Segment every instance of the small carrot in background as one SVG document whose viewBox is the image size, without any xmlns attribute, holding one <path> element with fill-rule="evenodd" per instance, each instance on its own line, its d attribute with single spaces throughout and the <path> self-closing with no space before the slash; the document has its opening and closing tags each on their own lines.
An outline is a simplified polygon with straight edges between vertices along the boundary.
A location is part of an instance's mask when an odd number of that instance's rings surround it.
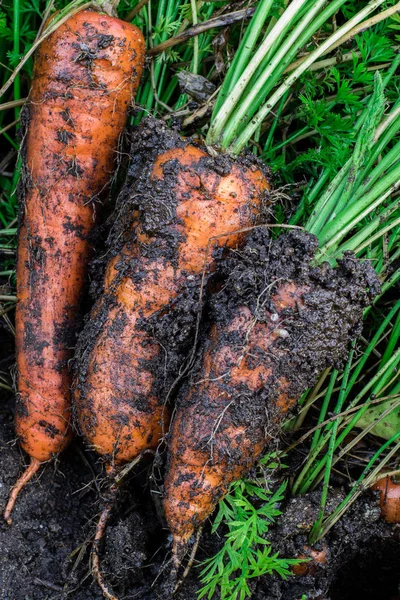
<svg viewBox="0 0 400 600">
<path fill-rule="evenodd" d="M 400 485 L 394 481 L 392 477 L 386 476 L 377 481 L 371 488 L 373 490 L 379 492 L 379 503 L 381 510 L 381 514 L 385 521 L 389 523 L 400 523 Z"/>
<path fill-rule="evenodd" d="M 18 493 L 40 466 L 63 450 L 71 438 L 70 416 L 71 412 L 69 359 L 71 358 L 81 311 L 87 273 L 87 264 L 91 254 L 90 234 L 99 211 L 96 207 L 113 176 L 118 141 L 126 122 L 128 109 L 140 80 L 144 55 L 144 40 L 139 30 L 134 26 L 98 11 L 84 10 L 72 16 L 42 42 L 36 54 L 32 86 L 23 114 L 25 135 L 22 153 L 23 163 L 20 186 L 20 220 L 17 273 L 16 345 L 18 380 L 16 415 L 16 430 L 23 449 L 30 455 L 31 463 L 12 489 L 4 514 L 8 523 Z"/>
</svg>

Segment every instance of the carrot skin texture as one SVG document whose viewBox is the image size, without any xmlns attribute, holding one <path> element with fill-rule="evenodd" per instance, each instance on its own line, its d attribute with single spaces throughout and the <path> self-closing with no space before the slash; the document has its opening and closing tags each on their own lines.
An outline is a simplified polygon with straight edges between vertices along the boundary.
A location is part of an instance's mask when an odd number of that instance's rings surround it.
<svg viewBox="0 0 400 600">
<path fill-rule="evenodd" d="M 117 464 L 132 460 L 144 450 L 156 447 L 169 420 L 158 385 L 156 365 L 164 365 L 165 352 L 147 329 L 142 326 L 144 322 L 159 311 L 166 310 L 182 290 L 188 278 L 199 277 L 205 265 L 206 253 L 210 238 L 224 233 L 235 232 L 254 223 L 265 191 L 270 187 L 264 175 L 258 170 L 232 164 L 229 174 L 221 175 L 209 165 L 213 161 L 204 149 L 182 141 L 180 147 L 171 148 L 157 156 L 151 166 L 149 177 L 151 203 L 144 213 L 149 222 L 161 207 L 167 215 L 163 224 L 150 228 L 141 222 L 136 233 L 137 242 L 127 242 L 119 254 L 109 262 L 105 275 L 104 295 L 95 307 L 95 312 L 100 313 L 107 306 L 102 326 L 91 349 L 87 372 L 75 381 L 75 402 L 79 426 L 86 439 L 96 451 Z M 237 233 L 213 241 L 208 251 L 206 265 L 208 271 L 213 262 L 212 250 L 214 246 L 237 245 L 243 236 Z M 125 276 L 119 275 L 128 265 L 133 265 Z M 168 188 L 170 195 L 167 199 L 164 192 Z"/>
<path fill-rule="evenodd" d="M 210 332 L 208 344 L 205 350 L 199 384 L 192 387 L 183 409 L 178 409 L 170 433 L 169 458 L 165 483 L 166 496 L 164 501 L 165 515 L 171 531 L 179 545 L 184 547 L 196 529 L 211 513 L 232 482 L 241 478 L 261 456 L 265 448 L 264 407 L 259 405 L 259 419 L 250 421 L 240 420 L 237 424 L 229 416 L 229 410 L 238 395 L 237 391 L 243 386 L 256 393 L 273 383 L 273 367 L 269 361 L 261 361 L 255 368 L 251 363 L 251 354 L 253 350 L 267 354 L 272 350 L 276 352 L 275 344 L 279 336 L 279 321 L 253 324 L 253 316 L 247 307 L 243 306 L 238 308 L 232 316 L 230 326 L 221 334 L 214 325 Z M 282 309 L 302 305 L 302 295 L 306 290 L 290 283 L 283 286 L 272 299 L 278 315 Z M 275 407 L 270 406 L 269 411 L 277 410 L 282 415 L 286 414 L 297 400 L 287 396 L 288 381 L 282 378 L 276 384 Z M 222 335 L 228 343 L 231 334 L 238 334 L 247 339 L 247 349 L 221 343 Z M 229 453 L 240 453 L 242 458 L 236 463 L 229 459 Z M 224 427 L 224 413 L 228 415 L 228 426 Z M 215 439 L 221 426 L 224 431 Z"/>
<path fill-rule="evenodd" d="M 304 391 L 313 384 L 320 373 L 330 365 L 339 367 L 348 350 L 348 343 L 361 331 L 362 311 L 379 291 L 379 282 L 369 262 L 362 263 L 347 254 L 334 270 L 326 263 L 317 267 L 312 262 L 319 241 L 315 237 L 300 231 L 293 231 L 272 241 L 265 232 L 251 233 L 239 256 L 232 255 L 220 269 L 228 280 L 211 312 L 214 323 L 203 351 L 199 355 L 198 370 L 192 385 L 182 389 L 169 435 L 169 453 L 165 481 L 164 513 L 174 540 L 173 556 L 180 560 L 193 533 L 211 513 L 232 482 L 245 476 L 278 435 L 282 420 Z"/>
<path fill-rule="evenodd" d="M 138 86 L 144 57 L 144 39 L 136 27 L 98 12 L 85 10 L 72 17 L 42 43 L 36 54 L 32 87 L 24 113 L 27 129 L 24 145 L 17 272 L 16 346 L 18 374 L 16 429 L 23 448 L 33 458 L 41 462 L 49 460 L 66 446 L 71 436 L 70 422 L 71 410 L 69 360 L 72 354 L 86 280 L 87 263 L 91 254 L 90 233 L 96 220 L 96 206 L 112 177 L 119 137 L 126 123 L 127 109 Z"/>
</svg>

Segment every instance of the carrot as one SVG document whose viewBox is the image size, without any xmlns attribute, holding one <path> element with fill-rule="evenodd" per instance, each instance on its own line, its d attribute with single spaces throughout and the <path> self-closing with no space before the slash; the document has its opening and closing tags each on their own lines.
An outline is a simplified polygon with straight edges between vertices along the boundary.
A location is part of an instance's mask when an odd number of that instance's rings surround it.
<svg viewBox="0 0 400 600">
<path fill-rule="evenodd" d="M 124 190 L 121 197 L 141 195 L 141 221 L 136 231 L 131 231 L 131 237 L 107 265 L 104 283 L 104 294 L 95 305 L 82 339 L 77 361 L 77 376 L 75 382 L 75 402 L 78 425 L 89 444 L 110 463 L 122 464 L 133 459 L 145 449 L 156 447 L 161 437 L 164 408 L 162 390 L 158 383 L 158 376 L 164 369 L 163 349 L 154 338 L 154 330 L 145 328 L 151 316 L 164 314 L 187 285 L 187 280 L 200 275 L 205 265 L 208 273 L 213 263 L 213 248 L 220 246 L 236 246 L 244 235 L 235 232 L 254 223 L 264 196 L 269 186 L 265 175 L 256 167 L 250 168 L 234 160 L 225 161 L 223 168 L 209 155 L 204 147 L 183 140 L 163 128 L 164 145 L 173 147 L 152 157 L 135 189 Z M 148 144 L 143 140 L 157 134 L 154 129 L 163 127 L 148 120 L 138 135 L 147 150 Z M 208 249 L 210 238 L 231 232 L 235 233 L 216 239 Z"/>
<path fill-rule="evenodd" d="M 392 478 L 388 476 L 381 479 L 374 484 L 371 489 L 379 492 L 379 503 L 381 510 L 381 515 L 384 520 L 389 523 L 400 523 L 400 485 L 394 482 Z"/>
<path fill-rule="evenodd" d="M 348 341 L 358 332 L 363 308 L 372 298 L 366 288 L 373 287 L 376 278 L 369 264 L 359 264 L 348 255 L 334 270 L 327 263 L 320 267 L 312 267 L 312 259 L 318 244 L 315 237 L 300 231 L 294 231 L 272 242 L 263 231 L 252 234 L 240 255 L 233 256 L 221 267 L 229 281 L 213 302 L 212 316 L 214 321 L 193 382 L 179 395 L 174 420 L 168 437 L 169 453 L 165 482 L 165 515 L 173 537 L 173 559 L 177 569 L 192 535 L 211 513 L 232 482 L 247 474 L 264 452 L 276 443 L 280 424 L 305 390 L 327 366 L 339 363 L 346 354 Z"/>
<path fill-rule="evenodd" d="M 244 161 L 214 159 L 203 146 L 181 138 L 153 120 L 146 120 L 137 137 L 138 150 L 132 149 L 133 167 L 140 176 L 134 187 L 129 183 L 121 193 L 122 212 L 117 209 L 118 221 L 129 222 L 129 198 L 139 201 L 140 222 L 136 230 L 130 229 L 130 238 L 117 230 L 109 243 L 115 254 L 107 265 L 104 283 L 104 293 L 96 303 L 81 337 L 76 359 L 77 371 L 74 387 L 74 396 L 78 426 L 87 441 L 117 472 L 124 463 L 133 460 L 147 450 L 156 448 L 168 423 L 168 410 L 165 406 L 165 371 L 172 378 L 176 377 L 182 353 L 174 360 L 169 359 L 175 352 L 173 334 L 161 344 L 157 334 L 159 321 L 173 316 L 179 293 L 194 294 L 193 307 L 198 306 L 201 275 L 204 269 L 208 277 L 214 265 L 213 251 L 222 247 L 236 247 L 245 234 L 236 232 L 255 223 L 269 186 L 265 173 L 257 167 Z M 107 590 L 98 569 L 98 547 L 109 511 L 107 506 L 99 520 L 92 557 L 97 579 L 106 597 L 115 598 Z M 186 339 L 191 339 L 197 313 L 185 312 Z M 117 253 L 115 248 L 122 236 L 125 242 Z M 147 161 L 139 158 L 140 150 L 149 157 Z"/>
<path fill-rule="evenodd" d="M 327 562 L 327 549 L 326 545 L 322 545 L 320 550 L 304 545 L 304 553 L 297 554 L 296 559 L 300 559 L 305 561 L 292 565 L 292 571 L 295 576 L 304 576 L 308 575 L 315 576 L 320 568 L 324 567 Z"/>
<path fill-rule="evenodd" d="M 23 167 L 20 195 L 20 220 L 17 273 L 16 345 L 18 376 L 18 389 L 16 411 L 16 430 L 22 446 L 31 458 L 31 463 L 12 491 L 4 515 L 8 522 L 18 492 L 42 464 L 63 450 L 71 438 L 70 418 L 71 404 L 68 362 L 71 357 L 82 306 L 88 260 L 91 252 L 90 233 L 95 222 L 96 207 L 112 177 L 119 138 L 126 123 L 128 107 L 137 88 L 141 73 L 144 55 L 144 39 L 136 27 L 99 12 L 85 10 L 71 17 L 41 44 L 36 54 L 32 86 L 23 114 L 26 130 L 23 148 Z"/>
</svg>

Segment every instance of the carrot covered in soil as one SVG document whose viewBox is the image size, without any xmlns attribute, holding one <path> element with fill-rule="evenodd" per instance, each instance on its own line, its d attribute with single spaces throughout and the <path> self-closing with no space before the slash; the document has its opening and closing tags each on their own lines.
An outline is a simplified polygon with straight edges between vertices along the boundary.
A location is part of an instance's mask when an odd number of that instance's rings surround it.
<svg viewBox="0 0 400 600">
<path fill-rule="evenodd" d="M 132 187 L 129 176 L 117 205 L 117 227 L 110 237 L 110 251 L 115 253 L 106 268 L 103 294 L 95 305 L 80 338 L 76 359 L 77 374 L 74 385 L 74 396 L 78 426 L 88 443 L 102 456 L 113 473 L 148 450 L 157 448 L 168 421 L 168 410 L 165 406 L 167 383 L 175 378 L 184 360 L 183 346 L 193 344 L 193 332 L 199 305 L 199 298 L 203 269 L 207 280 L 213 267 L 215 248 L 238 246 L 244 236 L 237 231 L 256 223 L 269 187 L 267 176 L 259 167 L 242 160 L 214 159 L 202 145 L 182 138 L 154 120 L 149 119 L 143 122 L 133 144 L 131 174 L 139 176 Z M 96 533 L 94 560 L 96 575 L 106 597 L 114 598 L 105 588 L 98 567 L 97 549 L 106 521 L 103 511 Z M 134 215 L 135 202 L 139 207 L 140 222 L 136 229 L 134 216 L 129 230 L 129 215 Z M 181 326 L 177 324 L 176 317 L 179 312 L 178 296 L 187 298 L 180 310 Z M 167 333 L 165 338 L 157 336 L 161 328 Z"/>
<path fill-rule="evenodd" d="M 16 413 L 16 430 L 22 446 L 32 459 L 30 465 L 12 490 L 4 515 L 10 523 L 10 514 L 18 493 L 43 462 L 47 461 L 64 449 L 71 437 L 70 418 L 71 410 L 69 360 L 72 356 L 76 330 L 79 322 L 86 279 L 87 264 L 91 253 L 90 234 L 98 211 L 96 207 L 112 177 L 119 139 L 126 122 L 128 107 L 138 86 L 144 60 L 144 38 L 136 27 L 100 12 L 85 10 L 71 17 L 41 44 L 36 54 L 32 86 L 22 117 L 26 131 L 23 146 L 23 167 L 20 188 L 20 221 L 17 272 L 16 345 L 18 376 L 18 387 Z"/>
<path fill-rule="evenodd" d="M 295 230 L 271 242 L 264 230 L 251 234 L 244 249 L 221 264 L 220 270 L 228 280 L 221 293 L 216 294 L 212 303 L 211 318 L 214 322 L 190 385 L 181 391 L 168 441 L 169 453 L 165 483 L 164 507 L 167 521 L 173 536 L 173 559 L 177 569 L 187 548 L 191 536 L 211 513 L 232 482 L 246 475 L 278 435 L 281 423 L 303 392 L 313 383 L 324 368 L 340 363 L 346 355 L 348 342 L 358 333 L 363 309 L 375 294 L 377 282 L 374 271 L 368 263 L 359 263 L 351 256 L 345 256 L 335 270 L 326 263 L 319 267 L 312 266 L 311 262 L 318 245 L 317 237 Z"/>
<path fill-rule="evenodd" d="M 148 120 L 141 128 L 138 138 L 149 157 L 141 167 L 142 175 L 133 189 L 130 185 L 121 192 L 124 213 L 132 211 L 126 198 L 130 197 L 139 202 L 140 223 L 107 265 L 104 282 L 104 293 L 95 305 L 81 338 L 77 356 L 77 374 L 75 382 L 75 401 L 78 425 L 89 444 L 111 464 L 119 465 L 132 460 L 144 450 L 156 447 L 161 437 L 164 408 L 163 381 L 165 354 L 156 338 L 155 321 L 169 311 L 181 291 L 193 289 L 198 301 L 200 276 L 205 265 L 208 274 L 213 261 L 213 248 L 220 246 L 236 246 L 244 236 L 236 231 L 254 224 L 269 186 L 265 174 L 257 167 L 250 168 L 239 161 L 226 160 L 221 165 L 209 155 L 204 147 L 182 139 L 155 121 Z M 217 238 L 208 249 L 211 237 L 233 232 L 227 236 Z M 156 149 L 150 152 L 150 144 L 155 144 Z M 125 218 L 117 211 L 119 220 Z M 113 237 L 121 238 L 119 231 Z"/>
</svg>

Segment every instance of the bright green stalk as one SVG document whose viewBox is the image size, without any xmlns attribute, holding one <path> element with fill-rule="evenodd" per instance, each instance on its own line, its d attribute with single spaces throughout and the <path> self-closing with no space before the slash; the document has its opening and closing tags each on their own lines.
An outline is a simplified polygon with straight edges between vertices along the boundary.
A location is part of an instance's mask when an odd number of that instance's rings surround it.
<svg viewBox="0 0 400 600">
<path fill-rule="evenodd" d="M 364 387 L 352 402 L 349 403 L 347 409 L 352 408 L 357 405 L 367 392 L 371 391 L 371 395 L 377 396 L 388 381 L 392 376 L 393 371 L 397 368 L 400 363 L 400 349 L 383 368 L 382 367 L 368 383 Z M 297 493 L 304 493 L 314 484 L 317 477 L 326 464 L 327 457 L 323 456 L 311 472 L 309 470 L 311 463 L 307 467 L 303 469 L 303 484 L 299 486 L 301 480 L 296 481 L 296 487 Z M 354 428 L 359 420 L 365 413 L 368 409 L 368 403 L 356 412 L 335 442 L 334 450 L 336 451 L 346 437 Z M 328 434 L 321 438 L 320 450 L 328 441 Z M 344 400 L 346 399 L 351 389 L 349 384 Z M 314 452 L 313 460 L 318 454 L 318 452 Z M 304 479 L 305 474 L 308 476 Z"/>
<path fill-rule="evenodd" d="M 277 50 L 272 59 L 269 60 L 267 66 L 259 76 L 253 79 L 251 83 L 247 88 L 246 93 L 241 99 L 240 103 L 235 112 L 234 119 L 229 120 L 226 124 L 223 131 L 221 142 L 223 147 L 227 147 L 235 134 L 237 127 L 237 123 L 245 122 L 247 114 L 257 101 L 258 98 L 265 96 L 264 89 L 265 83 L 270 79 L 273 73 L 281 65 L 283 60 L 290 50 L 297 50 L 299 37 L 322 8 L 326 0 L 316 0 L 305 14 L 301 21 L 297 25 L 283 43 L 279 45 Z M 269 35 L 274 36 L 274 28 Z"/>
<path fill-rule="evenodd" d="M 296 14 L 308 0 L 293 0 L 264 41 L 248 64 L 242 75 L 223 104 L 221 108 L 211 124 L 209 133 L 207 137 L 208 144 L 210 139 L 214 140 L 218 140 L 228 119 L 236 105 L 242 98 L 243 93 L 252 76 L 255 72 L 266 54 L 270 50 L 278 36 L 289 28 Z M 257 128 L 257 127 L 252 130 L 252 135 Z M 383 0 L 377 0 L 376 1 L 383 2 Z"/>
<path fill-rule="evenodd" d="M 339 423 L 338 419 L 333 422 L 330 434 L 328 450 L 326 456 L 327 465 L 324 472 L 324 477 L 322 493 L 321 497 L 319 514 L 317 520 L 314 524 L 310 534 L 310 543 L 313 544 L 318 537 L 320 533 L 322 523 L 328 495 L 330 476 L 332 467 L 335 444 Z M 354 354 L 354 344 L 351 352 L 344 372 L 338 401 L 333 414 L 339 414 L 343 406 L 349 375 Z"/>
<path fill-rule="evenodd" d="M 256 112 L 264 100 L 279 83 L 287 68 L 295 58 L 299 50 L 309 42 L 312 37 L 338 10 L 344 4 L 345 0 L 334 0 L 333 2 L 329 2 L 325 9 L 315 16 L 310 25 L 304 31 L 294 42 L 292 46 L 288 46 L 287 52 L 269 78 L 265 83 L 256 100 L 249 109 L 246 115 L 246 120 L 240 120 L 235 116 L 235 112 L 230 116 L 228 126 L 231 130 L 231 137 L 223 142 L 222 147 L 227 147 L 245 127 L 250 119 Z M 248 84 L 247 89 L 251 89 L 268 65 L 275 48 L 280 48 L 282 35 L 275 40 L 274 47 L 267 53 L 259 67 Z M 304 8 L 298 13 L 303 17 L 305 12 Z M 288 95 L 290 91 L 289 89 L 283 97 Z M 235 127 L 231 127 L 231 123 L 235 123 Z M 210 139 L 211 144 L 215 141 Z"/>
<path fill-rule="evenodd" d="M 13 0 L 13 50 L 15 54 L 19 56 L 20 52 L 20 4 L 19 0 Z M 20 87 L 20 78 L 18 74 L 14 81 L 14 100 L 18 100 L 21 98 Z M 15 108 L 15 118 L 17 119 L 19 116 L 19 108 Z"/>
<path fill-rule="evenodd" d="M 193 75 L 198 73 L 199 56 L 199 43 L 198 36 L 195 36 L 193 43 L 193 50 L 192 71 Z M 196 0 L 190 0 L 192 13 L 192 24 L 195 25 L 198 23 L 197 10 L 197 5 Z"/>
<path fill-rule="evenodd" d="M 287 95 L 283 97 L 279 106 L 276 112 L 276 116 L 270 127 L 267 139 L 264 146 L 264 153 L 267 153 L 270 147 L 271 143 L 273 139 L 274 133 L 279 121 L 279 119 L 283 110 L 288 94 Z"/>
<path fill-rule="evenodd" d="M 307 57 L 298 68 L 294 70 L 261 108 L 245 129 L 236 140 L 229 148 L 230 154 L 239 154 L 250 139 L 254 132 L 279 101 L 286 92 L 314 62 L 345 34 L 347 33 L 384 2 L 384 0 L 373 0 L 361 11 L 348 21 L 311 53 Z M 221 131 L 228 117 L 225 113 L 218 125 L 220 132 L 215 126 L 214 121 L 213 139 L 218 139 Z M 237 103 L 240 94 L 242 90 L 238 89 L 233 107 Z"/>
<path fill-rule="evenodd" d="M 365 119 L 360 129 L 354 149 L 352 153 L 351 166 L 348 172 L 345 186 L 341 194 L 339 202 L 335 202 L 334 210 L 329 220 L 333 220 L 342 209 L 348 205 L 353 192 L 356 188 L 357 180 L 363 178 L 363 166 L 367 155 L 373 145 L 375 131 L 383 116 L 385 105 L 385 100 L 383 92 L 383 83 L 379 73 L 376 73 L 374 90 L 368 106 L 368 110 L 363 112 L 362 115 Z"/>
<path fill-rule="evenodd" d="M 361 221 L 379 206 L 397 190 L 400 177 L 400 162 L 399 165 L 389 173 L 379 182 L 375 186 L 370 192 L 363 197 L 358 198 L 358 202 L 343 210 L 341 214 L 333 221 L 329 222 L 327 227 L 318 237 L 322 243 L 315 258 L 316 261 L 323 260 L 328 255 L 328 251 L 337 244 Z"/>
<path fill-rule="evenodd" d="M 358 254 L 367 247 L 398 225 L 400 225 L 400 217 L 395 220 L 385 227 L 381 227 L 377 233 L 368 238 L 367 231 L 368 226 L 364 227 L 361 232 L 363 235 L 360 234 L 360 238 L 363 236 L 364 240 L 361 245 L 357 245 L 350 240 L 349 242 L 340 247 L 339 253 L 341 254 L 347 250 L 351 250 L 357 254 Z M 371 224 L 371 229 L 376 229 L 394 212 L 400 208 L 400 200 L 384 211 L 377 217 L 374 220 L 373 224 Z"/>
<path fill-rule="evenodd" d="M 235 85 L 242 74 L 250 58 L 265 22 L 268 16 L 274 0 L 262 0 L 258 5 L 256 10 L 247 28 L 240 45 L 236 52 L 233 60 L 227 73 L 217 98 L 211 119 L 213 121 L 221 106 Z"/>
<path fill-rule="evenodd" d="M 320 193 L 328 181 L 333 171 L 329 168 L 325 168 L 322 174 L 310 192 L 306 191 L 295 214 L 290 218 L 289 224 L 293 225 L 297 225 L 302 219 L 304 215 L 305 208 L 305 204 L 311 204 Z"/>
<path fill-rule="evenodd" d="M 332 396 L 333 391 L 338 375 L 338 371 L 334 370 L 331 375 L 329 384 L 325 394 L 323 403 L 318 416 L 317 426 L 324 422 L 329 406 Z M 311 444 L 310 450 L 312 451 L 317 445 L 319 441 L 321 434 L 321 429 L 317 429 L 314 434 Z"/>
<path fill-rule="evenodd" d="M 341 392 L 340 402 L 342 406 L 348 397 L 371 355 L 375 347 L 390 324 L 393 317 L 400 309 L 400 300 L 389 312 L 364 351 L 358 364 L 355 368 L 346 389 Z M 324 462 L 319 464 L 317 472 L 308 473 L 316 458 L 320 453 L 327 442 L 327 437 L 325 434 L 319 441 L 318 446 L 314 447 L 308 458 L 307 462 L 298 476 L 293 487 L 293 493 L 305 493 L 314 480 L 314 476 L 322 469 Z M 383 364 L 374 379 L 367 384 L 353 402 L 351 406 L 357 404 L 362 398 L 379 379 L 384 376 L 386 369 Z M 308 472 L 307 481 L 300 486 Z M 326 426 L 329 432 L 330 425 Z M 339 408 L 338 405 L 335 410 Z M 338 426 L 340 421 L 338 419 Z"/>
<path fill-rule="evenodd" d="M 400 336 L 400 310 L 397 315 L 397 318 L 391 334 L 391 336 L 381 360 L 381 367 L 387 362 L 397 346 Z M 396 306 L 400 306 L 398 302 Z"/>
<path fill-rule="evenodd" d="M 337 201 L 336 196 L 338 196 L 345 183 L 345 179 L 351 166 L 351 158 L 349 158 L 345 164 L 332 181 L 315 206 L 307 222 L 306 226 L 307 230 L 312 232 L 318 235 L 318 233 L 324 224 L 329 214 L 331 214 L 336 201 Z"/>
</svg>

